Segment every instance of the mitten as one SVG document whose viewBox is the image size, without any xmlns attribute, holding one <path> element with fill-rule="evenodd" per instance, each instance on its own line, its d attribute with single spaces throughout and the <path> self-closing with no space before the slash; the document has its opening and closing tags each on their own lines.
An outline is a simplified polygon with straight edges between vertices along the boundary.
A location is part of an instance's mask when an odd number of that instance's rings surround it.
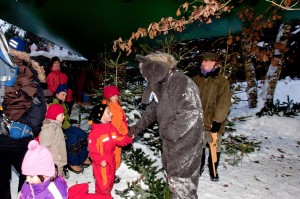
<svg viewBox="0 0 300 199">
<path fill-rule="evenodd" d="M 221 127 L 221 123 L 214 121 L 213 121 L 211 130 L 209 130 L 213 133 L 219 132 L 219 131 Z"/>
</svg>

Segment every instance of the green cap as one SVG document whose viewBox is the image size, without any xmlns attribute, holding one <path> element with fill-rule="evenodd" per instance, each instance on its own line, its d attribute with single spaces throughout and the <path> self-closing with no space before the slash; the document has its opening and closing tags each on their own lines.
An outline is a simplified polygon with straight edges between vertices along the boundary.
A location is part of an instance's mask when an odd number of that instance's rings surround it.
<svg viewBox="0 0 300 199">
<path fill-rule="evenodd" d="M 202 57 L 203 60 L 205 60 L 218 61 L 218 55 L 214 53 L 210 52 L 205 52 Z"/>
</svg>

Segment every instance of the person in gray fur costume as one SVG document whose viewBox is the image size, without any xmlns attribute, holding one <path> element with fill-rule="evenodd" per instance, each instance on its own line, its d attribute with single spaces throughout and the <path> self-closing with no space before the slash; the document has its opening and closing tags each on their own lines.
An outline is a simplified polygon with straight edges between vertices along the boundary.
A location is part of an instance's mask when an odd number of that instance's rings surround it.
<svg viewBox="0 0 300 199">
<path fill-rule="evenodd" d="M 146 109 L 139 121 L 129 129 L 129 136 L 135 135 L 135 136 L 154 122 L 157 121 L 159 125 L 159 133 L 162 140 L 162 160 L 163 166 L 172 195 L 172 199 L 192 199 L 197 198 L 197 189 L 199 177 L 199 172 L 201 161 L 201 153 L 203 146 L 203 115 L 198 88 L 191 79 L 182 72 L 176 70 L 177 62 L 172 55 L 165 53 L 155 53 L 145 56 L 137 55 L 136 58 L 140 63 L 141 74 L 147 81 L 147 86 L 144 91 L 142 98 L 142 103 L 148 104 Z"/>
</svg>

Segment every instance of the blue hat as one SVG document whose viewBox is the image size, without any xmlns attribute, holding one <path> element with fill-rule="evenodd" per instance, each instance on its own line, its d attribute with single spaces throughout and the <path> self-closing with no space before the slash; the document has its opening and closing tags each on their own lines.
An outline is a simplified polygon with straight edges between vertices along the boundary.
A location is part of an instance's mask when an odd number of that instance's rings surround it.
<svg viewBox="0 0 300 199">
<path fill-rule="evenodd" d="M 10 47 L 15 50 L 25 52 L 26 48 L 26 44 L 25 40 L 24 40 L 20 38 L 15 38 L 17 37 L 10 39 L 8 43 L 9 47 Z"/>
<path fill-rule="evenodd" d="M 67 84 L 59 84 L 55 92 L 55 94 L 57 94 L 61 92 L 67 92 L 68 91 L 68 87 Z"/>
</svg>

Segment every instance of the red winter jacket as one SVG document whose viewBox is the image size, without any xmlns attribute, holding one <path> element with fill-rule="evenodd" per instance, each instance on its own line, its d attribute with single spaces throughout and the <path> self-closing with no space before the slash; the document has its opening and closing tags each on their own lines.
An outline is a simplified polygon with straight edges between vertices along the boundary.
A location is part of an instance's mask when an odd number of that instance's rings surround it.
<svg viewBox="0 0 300 199">
<path fill-rule="evenodd" d="M 60 71 L 56 71 L 52 70 L 48 75 L 46 79 L 47 87 L 47 89 L 51 91 L 51 92 L 53 95 L 56 90 L 59 84 L 67 84 L 68 80 L 68 79 L 67 75 L 63 73 Z"/>
<path fill-rule="evenodd" d="M 111 197 L 98 193 L 88 193 L 88 183 L 81 183 L 83 184 L 78 184 L 71 186 L 68 190 L 68 199 L 111 199 Z"/>
<path fill-rule="evenodd" d="M 114 152 L 116 145 L 121 146 L 125 146 L 129 144 L 133 141 L 128 135 L 121 135 L 111 123 L 102 124 L 94 124 L 93 122 L 92 126 L 92 130 L 90 132 L 88 139 L 89 143 L 88 144 L 89 152 L 90 156 L 95 163 L 99 164 L 104 160 L 108 162 L 112 163 L 112 161 L 115 161 Z"/>
</svg>

